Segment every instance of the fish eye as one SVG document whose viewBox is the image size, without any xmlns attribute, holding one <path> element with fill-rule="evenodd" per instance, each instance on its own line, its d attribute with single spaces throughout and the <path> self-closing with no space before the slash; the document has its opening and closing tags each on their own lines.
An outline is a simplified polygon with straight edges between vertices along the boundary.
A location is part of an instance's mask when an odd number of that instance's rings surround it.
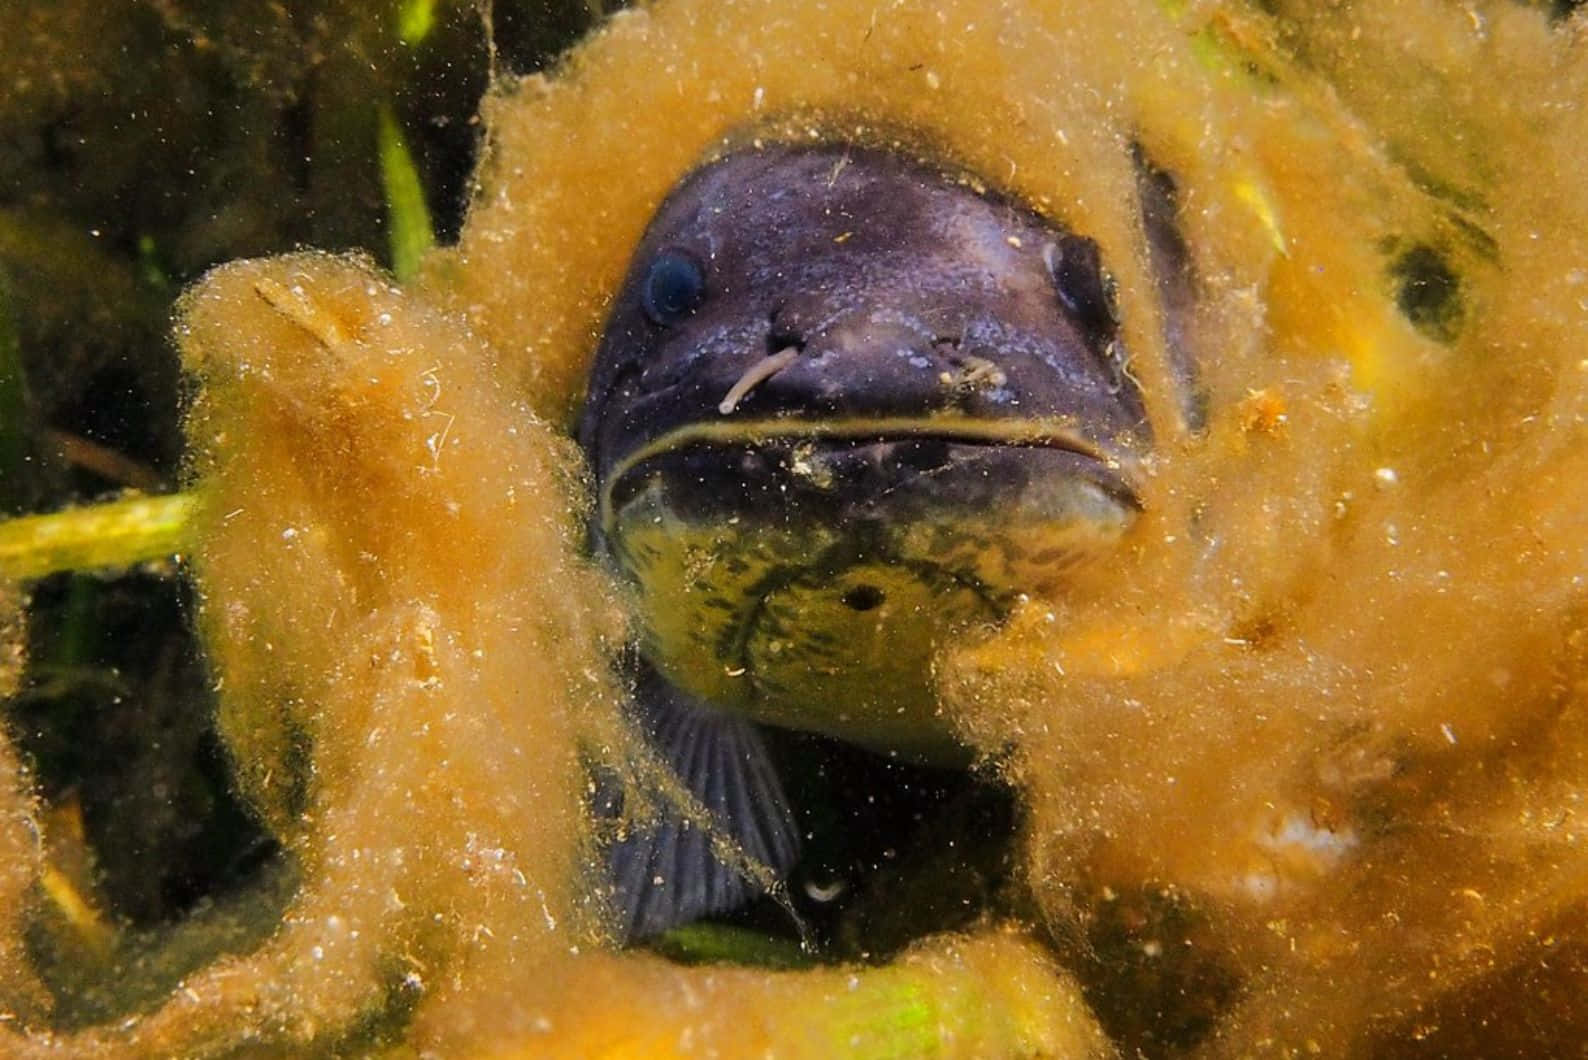
<svg viewBox="0 0 1588 1060">
<path fill-rule="evenodd" d="M 703 299 L 705 292 L 705 280 L 702 268 L 691 254 L 678 249 L 667 249 L 660 252 L 652 261 L 645 276 L 642 294 L 642 309 L 655 324 L 666 326 L 675 323 L 695 310 Z"/>
<path fill-rule="evenodd" d="M 1102 267 L 1097 244 L 1089 238 L 1068 234 L 1044 248 L 1044 257 L 1060 301 L 1091 338 L 1106 339 L 1117 330 L 1118 320 L 1112 280 Z"/>
</svg>

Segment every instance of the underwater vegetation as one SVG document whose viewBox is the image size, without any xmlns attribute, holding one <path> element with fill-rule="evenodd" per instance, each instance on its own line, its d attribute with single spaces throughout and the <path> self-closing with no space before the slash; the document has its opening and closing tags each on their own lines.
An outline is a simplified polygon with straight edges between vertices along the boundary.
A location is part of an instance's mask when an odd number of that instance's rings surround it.
<svg viewBox="0 0 1588 1060">
<path fill-rule="evenodd" d="M 12 696 L 0 747 L 0 1051 L 8 1055 L 1554 1055 L 1580 1048 L 1588 1015 L 1587 873 L 1578 805 L 1588 782 L 1588 23 L 1565 7 L 1329 4 L 660 2 L 609 17 L 544 75 L 501 76 L 481 104 L 479 163 L 459 227 L 431 194 L 441 242 L 401 238 L 402 278 L 342 248 L 383 245 L 381 179 L 316 162 L 261 194 L 307 144 L 349 129 L 402 156 L 391 131 L 418 143 L 413 188 L 463 187 L 464 174 L 432 161 L 399 103 L 419 75 L 384 62 L 398 30 L 360 6 L 284 7 L 276 34 L 237 33 L 226 6 L 160 4 L 0 15 L 43 46 L 7 53 L 5 128 L 57 130 L 4 160 L 16 174 L 60 164 L 117 48 L 140 34 L 177 33 L 206 63 L 177 100 L 240 96 L 224 119 L 174 103 L 151 71 L 140 97 L 181 152 L 229 136 L 264 156 L 214 155 L 202 197 L 138 184 L 136 141 L 76 189 L 89 205 L 7 199 L 0 413 L 48 425 L 0 443 L 9 510 L 90 498 L 109 483 L 163 491 L 180 480 L 183 568 L 0 584 L 0 689 Z M 633 589 L 589 559 L 590 484 L 571 432 L 591 358 L 631 256 L 658 204 L 688 171 L 736 144 L 852 144 L 907 151 L 975 181 L 1096 242 L 1140 389 L 1152 450 L 1139 468 L 1140 514 L 1107 558 L 942 647 L 929 675 L 945 724 L 975 759 L 976 776 L 1013 803 L 995 870 L 957 875 L 958 843 L 986 819 L 932 818 L 815 952 L 779 945 L 761 920 L 705 937 L 729 961 L 700 963 L 705 945 L 618 946 L 591 814 L 593 767 L 636 790 L 667 787 L 623 710 Z M 97 306 L 137 306 L 143 335 L 176 297 L 174 332 L 187 398 L 178 437 L 176 365 L 137 379 L 150 422 L 95 422 L 104 395 L 74 391 L 27 352 L 68 350 L 78 376 L 114 380 L 104 369 L 139 332 L 91 327 Z M 1169 180 L 1194 283 L 1188 306 L 1155 273 L 1138 189 L 1141 156 Z M 123 230 L 119 252 L 63 221 L 169 211 L 184 242 L 146 246 Z M 356 114 L 248 92 L 316 75 Z M 477 59 L 491 50 L 470 13 L 441 4 L 441 28 Z M 194 616 L 202 661 L 143 608 Z M 229 255 L 325 246 L 213 268 L 178 296 L 186 278 Z M 93 745 L 96 703 L 130 720 Z M 965 910 L 952 916 L 914 912 L 951 888 Z M 162 659 L 157 679 L 115 678 Z"/>
</svg>

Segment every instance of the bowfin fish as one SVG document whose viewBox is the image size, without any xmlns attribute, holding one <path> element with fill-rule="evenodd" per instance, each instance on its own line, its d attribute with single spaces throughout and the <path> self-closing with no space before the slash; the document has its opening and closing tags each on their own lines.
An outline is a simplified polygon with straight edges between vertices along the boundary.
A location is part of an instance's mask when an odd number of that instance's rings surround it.
<svg viewBox="0 0 1588 1060">
<path fill-rule="evenodd" d="M 1137 475 L 1153 438 L 1124 343 L 1112 283 L 1096 242 L 968 179 L 894 151 L 843 144 L 739 149 L 694 171 L 664 201 L 637 248 L 599 344 L 577 433 L 597 486 L 593 549 L 631 586 L 640 623 L 633 711 L 637 725 L 729 839 L 778 872 L 794 859 L 790 819 L 762 744 L 746 721 L 812 731 L 930 764 L 968 762 L 933 689 L 933 660 L 954 639 L 997 627 L 1021 596 L 1060 593 L 1077 572 L 1103 564 L 1139 514 Z M 630 938 L 731 906 L 748 892 L 721 879 L 726 867 L 682 821 L 636 828 L 613 849 L 620 917 Z M 1185 253 L 1172 228 L 1172 183 L 1144 165 L 1141 185 L 1165 301 L 1183 298 Z M 655 878 L 673 897 L 646 893 Z"/>
<path fill-rule="evenodd" d="M 636 664 L 630 708 L 634 722 L 691 805 L 682 808 L 676 792 L 655 789 L 645 793 L 654 813 L 628 822 L 606 851 L 619 937 L 645 939 L 673 926 L 737 908 L 791 868 L 799 851 L 797 827 L 758 727 L 750 720 L 693 700 L 641 661 Z M 606 816 L 620 816 L 622 794 L 613 792 L 602 809 Z"/>
</svg>

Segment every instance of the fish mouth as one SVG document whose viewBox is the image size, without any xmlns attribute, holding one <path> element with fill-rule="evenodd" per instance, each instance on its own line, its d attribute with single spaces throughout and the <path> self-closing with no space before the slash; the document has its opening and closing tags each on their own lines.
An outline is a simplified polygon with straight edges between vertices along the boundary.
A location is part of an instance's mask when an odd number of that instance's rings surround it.
<svg viewBox="0 0 1588 1060">
<path fill-rule="evenodd" d="M 819 518 L 846 524 L 977 514 L 993 507 L 1025 520 L 1129 522 L 1139 510 L 1139 459 L 1127 449 L 1110 450 L 1083 434 L 1070 419 L 981 419 L 937 414 L 929 417 L 866 417 L 814 420 L 788 417 L 693 423 L 671 430 L 626 454 L 614 464 L 600 485 L 598 523 L 609 542 L 620 529 L 624 513 L 642 494 L 663 492 L 669 515 L 693 524 L 720 518 L 781 522 Z"/>
</svg>

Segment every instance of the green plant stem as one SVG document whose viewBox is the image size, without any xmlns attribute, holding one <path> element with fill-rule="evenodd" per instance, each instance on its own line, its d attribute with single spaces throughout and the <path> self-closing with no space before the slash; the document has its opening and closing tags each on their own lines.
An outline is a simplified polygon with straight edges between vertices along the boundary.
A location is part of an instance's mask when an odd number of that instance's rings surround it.
<svg viewBox="0 0 1588 1060">
<path fill-rule="evenodd" d="M 0 522 L 0 580 L 28 580 L 61 571 L 121 567 L 161 559 L 183 552 L 192 545 L 197 497 L 189 492 L 155 497 L 140 496 L 49 514 L 27 516 Z"/>
<path fill-rule="evenodd" d="M 697 922 L 672 929 L 653 941 L 651 947 L 671 959 L 691 964 L 720 962 L 783 969 L 810 967 L 816 963 L 814 957 L 804 953 L 796 943 L 767 936 L 745 928 L 702 922 Z"/>
</svg>

